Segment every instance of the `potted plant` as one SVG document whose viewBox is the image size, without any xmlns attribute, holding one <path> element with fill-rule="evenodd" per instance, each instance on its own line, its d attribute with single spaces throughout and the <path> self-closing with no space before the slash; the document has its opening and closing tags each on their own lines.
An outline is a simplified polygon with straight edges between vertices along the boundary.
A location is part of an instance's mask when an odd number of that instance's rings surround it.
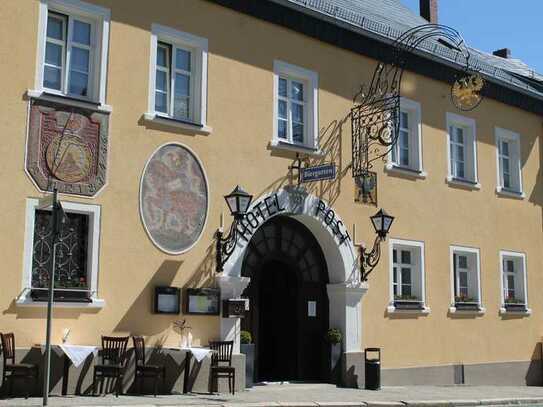
<svg viewBox="0 0 543 407">
<path fill-rule="evenodd" d="M 394 295 L 394 306 L 399 309 L 422 309 L 422 301 L 416 296 L 403 294 L 405 295 Z"/>
<path fill-rule="evenodd" d="M 330 379 L 331 383 L 340 385 L 341 364 L 341 360 L 342 354 L 341 350 L 342 334 L 340 330 L 336 328 L 332 328 L 327 331 L 326 336 L 326 341 L 330 347 Z"/>
<path fill-rule="evenodd" d="M 240 331 L 240 352 L 245 355 L 245 370 L 246 384 L 246 388 L 250 388 L 253 387 L 254 377 L 254 370 L 255 346 L 252 342 L 252 334 L 248 331 Z"/>
<path fill-rule="evenodd" d="M 455 307 L 459 310 L 478 310 L 479 308 L 479 302 L 474 298 L 468 296 L 464 294 L 460 294 L 460 295 L 455 296 Z"/>
<path fill-rule="evenodd" d="M 505 306 L 506 310 L 511 311 L 525 311 L 526 307 L 526 306 L 523 300 L 515 298 L 516 297 L 510 296 L 509 297 L 505 299 Z"/>
</svg>

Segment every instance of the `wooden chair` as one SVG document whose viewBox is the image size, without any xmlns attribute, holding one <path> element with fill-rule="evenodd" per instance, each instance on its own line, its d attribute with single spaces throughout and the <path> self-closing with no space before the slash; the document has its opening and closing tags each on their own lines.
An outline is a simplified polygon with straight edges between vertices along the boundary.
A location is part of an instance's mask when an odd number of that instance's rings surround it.
<svg viewBox="0 0 543 407">
<path fill-rule="evenodd" d="M 216 391 L 218 392 L 218 379 L 223 378 L 228 378 L 229 391 L 233 394 L 235 394 L 235 369 L 232 364 L 233 341 L 214 341 L 209 343 L 209 347 L 213 352 L 211 358 L 211 365 L 210 369 L 211 379 L 211 385 L 212 387 L 211 392 Z"/>
<path fill-rule="evenodd" d="M 122 381 L 124 373 L 126 358 L 126 350 L 129 338 L 130 337 L 114 337 L 102 336 L 101 364 L 94 365 L 93 384 L 92 391 L 94 396 L 96 392 L 96 384 L 98 379 L 101 382 L 100 393 L 102 393 L 104 379 L 108 378 L 115 379 L 116 394 L 117 398 L 121 392 L 122 394 Z"/>
<path fill-rule="evenodd" d="M 6 334 L 0 334 L 3 353 L 3 370 L 2 385 L 5 386 L 7 381 L 9 381 L 9 390 L 8 394 L 12 396 L 13 388 L 13 381 L 16 379 L 23 379 L 26 381 L 25 386 L 25 398 L 28 398 L 32 383 L 36 384 L 38 382 L 39 368 L 37 364 L 15 363 L 15 338 L 13 333 L 8 333 Z"/>
<path fill-rule="evenodd" d="M 135 382 L 138 382 L 139 392 L 141 395 L 143 392 L 143 384 L 145 377 L 154 378 L 154 396 L 157 397 L 158 381 L 160 378 L 164 386 L 165 378 L 165 366 L 151 365 L 146 363 L 145 354 L 145 345 L 144 338 L 140 336 L 133 336 L 133 341 L 135 353 Z"/>
</svg>

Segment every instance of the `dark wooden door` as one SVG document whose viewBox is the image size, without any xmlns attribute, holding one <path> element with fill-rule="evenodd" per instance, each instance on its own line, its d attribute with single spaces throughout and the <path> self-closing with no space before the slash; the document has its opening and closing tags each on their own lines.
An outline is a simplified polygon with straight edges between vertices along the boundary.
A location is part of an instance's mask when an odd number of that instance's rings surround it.
<svg viewBox="0 0 543 407">
<path fill-rule="evenodd" d="M 302 224 L 288 217 L 275 217 L 260 227 L 253 236 L 246 251 L 242 268 L 242 275 L 250 277 L 251 281 L 244 295 L 250 299 L 250 309 L 242 323 L 242 329 L 251 331 L 255 345 L 255 379 L 259 381 L 322 381 L 327 379 L 327 370 L 329 355 L 323 339 L 329 324 L 327 291 L 328 275 L 324 256 L 318 243 L 309 230 Z"/>
</svg>

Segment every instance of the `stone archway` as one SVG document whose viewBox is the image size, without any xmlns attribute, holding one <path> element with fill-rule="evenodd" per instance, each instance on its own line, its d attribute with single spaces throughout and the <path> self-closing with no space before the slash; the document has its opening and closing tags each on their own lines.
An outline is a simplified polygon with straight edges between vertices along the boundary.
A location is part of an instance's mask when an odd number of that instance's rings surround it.
<svg viewBox="0 0 543 407">
<path fill-rule="evenodd" d="M 225 265 L 223 272 L 216 277 L 221 290 L 221 299 L 235 298 L 240 296 L 251 280 L 241 274 L 244 255 L 251 237 L 262 224 L 269 219 L 278 215 L 292 217 L 304 225 L 313 235 L 322 249 L 328 272 L 329 326 L 339 328 L 343 334 L 343 349 L 347 352 L 360 352 L 362 348 L 362 326 L 361 300 L 367 289 L 367 283 L 360 283 L 357 253 L 347 229 L 338 214 L 324 201 L 300 188 L 286 187 L 259 197 L 252 205 L 246 218 L 237 230 L 242 234 L 233 253 Z M 221 318 L 221 339 L 235 341 L 235 352 L 239 352 L 240 319 Z"/>
</svg>

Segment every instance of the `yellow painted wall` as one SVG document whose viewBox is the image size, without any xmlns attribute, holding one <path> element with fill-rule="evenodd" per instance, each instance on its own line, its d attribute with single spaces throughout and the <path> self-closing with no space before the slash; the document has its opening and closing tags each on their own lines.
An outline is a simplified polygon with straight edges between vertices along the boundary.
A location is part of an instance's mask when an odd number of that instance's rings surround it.
<svg viewBox="0 0 543 407">
<path fill-rule="evenodd" d="M 341 175 L 332 185 L 311 185 L 310 190 L 330 202 L 347 225 L 357 224 L 357 237 L 368 242 L 374 240 L 368 218 L 376 208 L 354 204 L 354 185 L 350 173 L 350 121 L 345 121 L 352 105 L 351 100 L 360 83 L 369 81 L 376 62 L 202 0 L 166 1 L 95 0 L 96 4 L 112 9 L 107 92 L 107 103 L 111 105 L 108 185 L 94 200 L 63 196 L 64 200 L 94 203 L 102 206 L 100 254 L 99 295 L 108 304 L 101 310 L 55 309 L 54 340 L 59 341 L 63 328 L 72 328 L 71 341 L 80 344 L 98 343 L 101 334 L 119 333 L 143 334 L 157 341 L 177 344 L 178 336 L 170 327 L 175 318 L 151 314 L 152 289 L 159 283 L 180 286 L 208 284 L 214 274 L 212 249 L 221 211 L 227 213 L 222 197 L 238 183 L 256 195 L 289 182 L 287 169 L 295 155 L 273 152 L 268 147 L 272 137 L 272 76 L 274 58 L 319 72 L 319 124 L 322 144 L 328 152 L 323 161 L 335 160 Z M 450 187 L 445 181 L 447 169 L 445 112 L 457 112 L 450 103 L 448 86 L 407 72 L 404 78 L 404 96 L 421 102 L 423 126 L 423 162 L 428 178 L 415 181 L 385 174 L 379 163 L 379 204 L 396 217 L 391 237 L 425 241 L 427 305 L 432 309 L 430 315 L 415 317 L 388 317 L 385 310 L 389 299 L 388 242 L 381 263 L 371 276 L 369 293 L 363 300 L 363 344 L 383 347 L 384 367 L 523 360 L 530 360 L 543 333 L 541 326 L 543 300 L 538 292 L 543 286 L 540 270 L 543 260 L 541 161 L 541 117 L 486 99 L 476 111 L 465 114 L 477 120 L 478 172 L 482 190 L 471 191 Z M 38 15 L 38 0 L 3 0 L 0 18 L 0 76 L 2 108 L 0 112 L 0 144 L 1 228 L 0 331 L 16 331 L 19 347 L 45 341 L 45 309 L 15 307 L 14 298 L 21 292 L 26 198 L 41 196 L 24 171 L 27 111 L 26 90 L 34 88 Z M 146 160 L 157 147 L 173 140 L 189 146 L 203 162 L 210 184 L 210 212 L 200 243 L 183 256 L 168 256 L 156 248 L 148 238 L 139 217 L 139 182 Z M 207 137 L 165 127 L 146 127 L 141 120 L 148 104 L 150 24 L 157 23 L 209 39 L 208 124 L 214 131 Z M 480 247 L 482 296 L 486 314 L 479 317 L 450 318 L 447 313 L 450 301 L 450 244 Z M 498 250 L 515 250 L 527 253 L 528 295 L 532 316 L 511 318 L 499 317 L 500 283 Z M 522 201 L 496 197 L 495 125 L 521 133 L 524 190 L 527 196 Z M 219 335 L 219 318 L 186 316 L 196 340 L 203 344 Z"/>
</svg>

